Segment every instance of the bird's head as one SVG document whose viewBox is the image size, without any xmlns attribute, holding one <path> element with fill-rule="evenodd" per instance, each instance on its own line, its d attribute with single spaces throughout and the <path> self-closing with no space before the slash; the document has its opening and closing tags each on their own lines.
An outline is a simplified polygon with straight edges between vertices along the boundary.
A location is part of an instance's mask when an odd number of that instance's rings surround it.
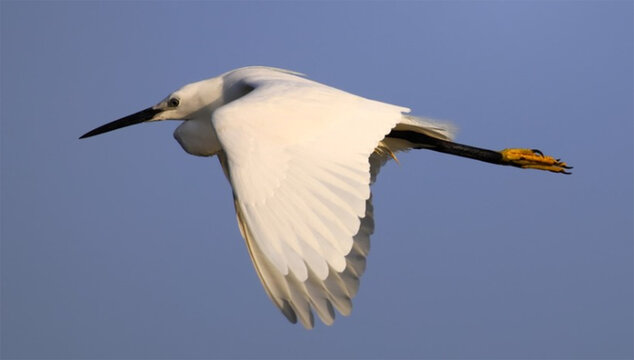
<svg viewBox="0 0 634 360">
<path fill-rule="evenodd" d="M 89 137 L 112 131 L 120 128 L 145 122 L 165 120 L 191 120 L 201 118 L 209 119 L 214 109 L 222 105 L 224 101 L 222 93 L 223 84 L 222 78 L 218 77 L 197 82 L 186 85 L 172 93 L 155 105 L 101 126 L 94 129 L 81 136 L 80 139 Z"/>
</svg>

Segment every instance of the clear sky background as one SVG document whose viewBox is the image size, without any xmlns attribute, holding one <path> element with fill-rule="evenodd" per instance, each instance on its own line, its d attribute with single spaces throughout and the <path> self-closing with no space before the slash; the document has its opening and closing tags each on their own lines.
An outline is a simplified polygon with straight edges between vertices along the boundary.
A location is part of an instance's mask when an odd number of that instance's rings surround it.
<svg viewBox="0 0 634 360">
<path fill-rule="evenodd" d="M 137 2 L 1 2 L 1 182 L 2 358 L 572 358 L 631 358 L 633 345 L 633 6 L 631 1 L 449 2 Z M 333 327 L 318 324 L 312 332 L 287 322 L 267 297 L 255 273 L 236 224 L 229 187 L 216 159 L 191 157 L 171 137 L 177 121 L 140 125 L 79 142 L 77 137 L 94 127 L 152 105 L 184 84 L 248 65 L 269 65 L 301 71 L 313 79 L 360 95 L 412 108 L 413 113 L 452 121 L 459 129 L 458 142 L 493 148 L 535 147 L 575 165 L 573 176 L 495 166 L 427 151 L 416 151 L 400 156 L 401 165 L 388 164 L 373 189 L 377 223 L 367 268 L 350 317 L 338 316 Z"/>
</svg>

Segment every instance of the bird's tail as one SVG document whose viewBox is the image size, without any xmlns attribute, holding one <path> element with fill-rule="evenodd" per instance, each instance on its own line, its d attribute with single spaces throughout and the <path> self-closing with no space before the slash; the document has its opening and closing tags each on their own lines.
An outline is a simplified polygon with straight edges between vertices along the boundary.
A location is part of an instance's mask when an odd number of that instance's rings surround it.
<svg viewBox="0 0 634 360">
<path fill-rule="evenodd" d="M 377 152 L 387 152 L 393 158 L 393 154 L 402 151 L 406 151 L 413 148 L 420 148 L 425 147 L 422 139 L 437 139 L 447 141 L 452 141 L 456 132 L 456 128 L 451 124 L 427 118 L 419 117 L 408 114 L 403 114 L 401 120 L 381 142 L 377 148 Z"/>
<path fill-rule="evenodd" d="M 403 114 L 402 120 L 395 127 L 392 131 L 411 131 L 429 136 L 438 139 L 452 141 L 457 130 L 455 126 L 449 123 L 427 118 L 415 116 L 408 114 Z"/>
<path fill-rule="evenodd" d="M 388 161 L 393 159 L 398 162 L 395 154 L 402 151 L 406 151 L 412 149 L 418 149 L 427 147 L 427 143 L 426 139 L 437 139 L 443 141 L 452 141 L 455 133 L 456 129 L 453 125 L 430 119 L 415 116 L 407 114 L 403 114 L 401 120 L 384 139 L 380 141 L 370 159 L 371 167 L 371 182 L 374 182 L 381 167 Z"/>
</svg>

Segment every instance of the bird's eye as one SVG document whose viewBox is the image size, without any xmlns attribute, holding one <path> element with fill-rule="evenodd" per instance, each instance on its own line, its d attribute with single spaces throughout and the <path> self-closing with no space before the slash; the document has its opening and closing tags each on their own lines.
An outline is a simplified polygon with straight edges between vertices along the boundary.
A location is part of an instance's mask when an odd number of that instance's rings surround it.
<svg viewBox="0 0 634 360">
<path fill-rule="evenodd" d="M 176 107 L 178 106 L 180 102 L 178 98 L 172 98 L 168 100 L 168 103 L 169 107 Z"/>
</svg>

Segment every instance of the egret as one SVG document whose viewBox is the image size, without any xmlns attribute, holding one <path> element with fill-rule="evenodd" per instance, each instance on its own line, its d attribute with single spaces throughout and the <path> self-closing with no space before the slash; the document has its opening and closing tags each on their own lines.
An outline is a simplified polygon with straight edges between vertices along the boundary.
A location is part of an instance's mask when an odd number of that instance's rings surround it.
<svg viewBox="0 0 634 360">
<path fill-rule="evenodd" d="M 427 149 L 497 164 L 569 174 L 567 164 L 533 149 L 509 149 L 494 151 L 453 142 L 453 128 L 449 124 L 411 115 L 408 108 L 367 99 L 307 79 L 303 74 L 276 68 L 255 66 L 233 70 L 216 77 L 186 85 L 172 93 L 155 105 L 92 130 L 79 138 L 86 138 L 134 124 L 170 119 L 183 121 L 174 132 L 174 137 L 187 153 L 199 156 L 217 156 L 232 189 L 237 221 L 255 269 L 269 298 L 293 324 L 299 320 L 306 329 L 314 326 L 313 310 L 327 326 L 333 323 L 336 309 L 343 315 L 349 315 L 369 251 L 369 238 L 374 228 L 370 188 L 381 166 L 401 151 L 412 149 Z"/>
</svg>

